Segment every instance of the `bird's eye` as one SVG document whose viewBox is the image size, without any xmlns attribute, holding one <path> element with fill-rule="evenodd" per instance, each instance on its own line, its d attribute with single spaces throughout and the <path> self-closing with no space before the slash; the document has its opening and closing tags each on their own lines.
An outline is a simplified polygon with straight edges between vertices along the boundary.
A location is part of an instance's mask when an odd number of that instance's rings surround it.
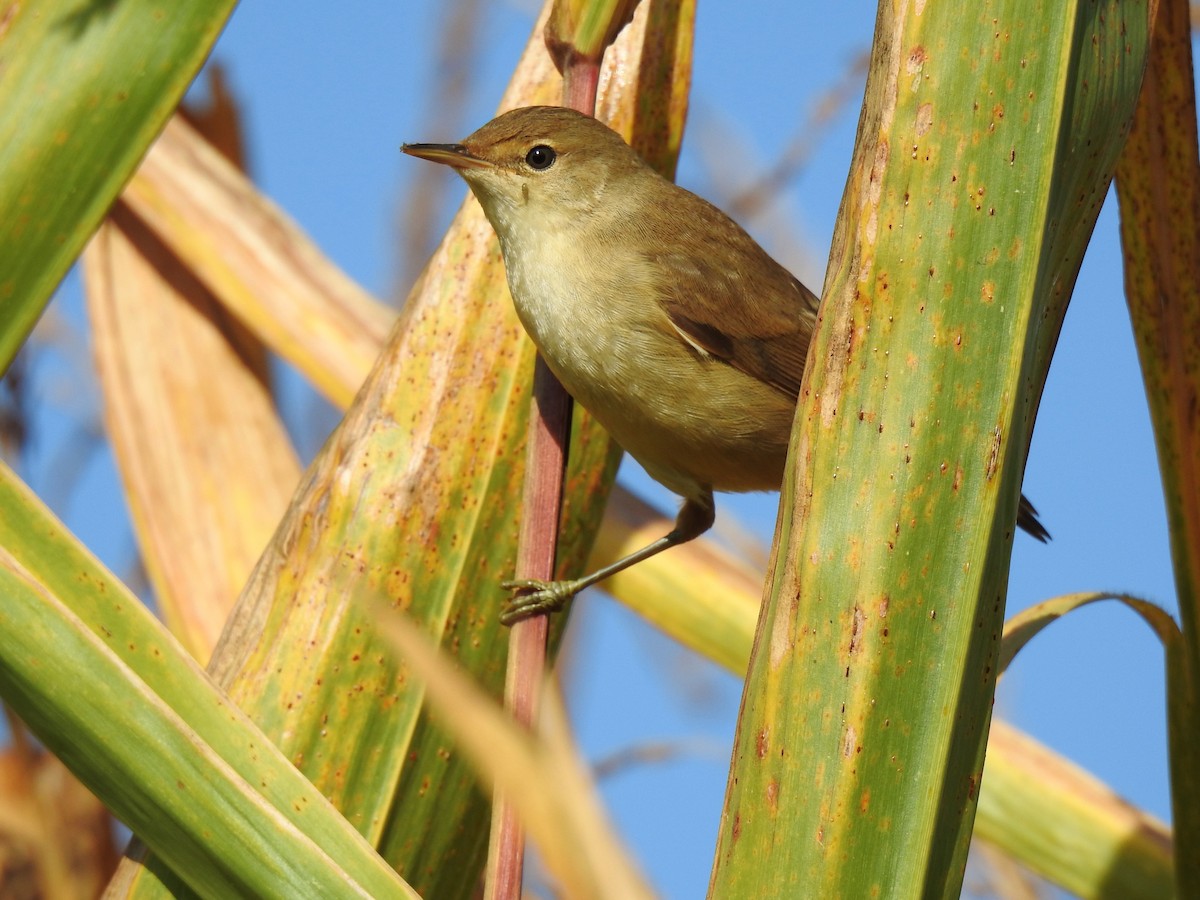
<svg viewBox="0 0 1200 900">
<path fill-rule="evenodd" d="M 530 167 L 536 170 L 544 170 L 549 168 L 556 160 L 556 153 L 553 148 L 546 145 L 538 145 L 530 149 L 526 155 L 525 160 Z"/>
</svg>

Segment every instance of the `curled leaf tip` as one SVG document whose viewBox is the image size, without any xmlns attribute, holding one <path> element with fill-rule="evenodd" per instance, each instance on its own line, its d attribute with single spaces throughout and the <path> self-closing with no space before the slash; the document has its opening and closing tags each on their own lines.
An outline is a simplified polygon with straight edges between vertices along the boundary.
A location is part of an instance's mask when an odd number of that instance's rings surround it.
<svg viewBox="0 0 1200 900">
<path fill-rule="evenodd" d="M 547 22 L 544 35 L 548 50 L 560 73 L 565 73 L 572 58 L 581 58 L 598 64 L 607 47 L 614 42 L 621 30 L 631 21 L 639 0 L 557 0 Z"/>
</svg>

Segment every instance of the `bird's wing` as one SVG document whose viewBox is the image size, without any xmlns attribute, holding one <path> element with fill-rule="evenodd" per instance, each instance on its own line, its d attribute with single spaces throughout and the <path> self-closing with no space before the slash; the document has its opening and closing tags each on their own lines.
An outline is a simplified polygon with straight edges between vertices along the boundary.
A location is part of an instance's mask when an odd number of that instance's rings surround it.
<svg viewBox="0 0 1200 900">
<path fill-rule="evenodd" d="M 730 254 L 705 254 L 702 248 L 685 248 L 662 255 L 659 270 L 676 274 L 660 295 L 664 312 L 675 331 L 697 351 L 721 360 L 792 398 L 798 397 L 810 339 L 815 323 L 818 298 L 739 230 L 730 236 L 747 244 L 736 248 L 742 252 Z M 720 258 L 734 259 L 744 265 L 721 266 Z M 703 286 L 700 290 L 686 290 L 686 284 Z"/>
</svg>

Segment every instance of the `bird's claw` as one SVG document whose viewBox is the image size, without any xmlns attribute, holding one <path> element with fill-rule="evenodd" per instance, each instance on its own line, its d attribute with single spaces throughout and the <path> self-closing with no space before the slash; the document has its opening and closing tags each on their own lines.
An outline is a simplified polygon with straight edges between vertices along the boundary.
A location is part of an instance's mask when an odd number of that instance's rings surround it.
<svg viewBox="0 0 1200 900">
<path fill-rule="evenodd" d="M 513 596 L 502 606 L 499 618 L 502 625 L 511 626 L 517 622 L 535 615 L 553 612 L 562 608 L 568 600 L 578 592 L 579 588 L 573 581 L 546 581 L 534 579 L 521 579 L 501 582 L 501 586 L 504 590 L 513 592 Z"/>
</svg>

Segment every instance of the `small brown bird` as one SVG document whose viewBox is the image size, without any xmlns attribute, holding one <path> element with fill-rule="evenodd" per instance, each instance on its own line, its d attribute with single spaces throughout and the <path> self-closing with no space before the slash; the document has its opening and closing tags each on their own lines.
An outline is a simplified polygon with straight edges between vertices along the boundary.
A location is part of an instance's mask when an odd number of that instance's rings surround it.
<svg viewBox="0 0 1200 900">
<path fill-rule="evenodd" d="M 558 606 L 581 589 L 672 546 L 692 540 L 709 529 L 714 521 L 713 491 L 779 490 L 790 434 L 819 298 L 770 257 L 744 230 L 713 205 L 657 174 L 613 131 L 595 119 L 562 107 L 525 107 L 500 115 L 458 144 L 405 144 L 404 153 L 451 166 L 466 180 L 498 236 L 518 317 L 552 370 L 566 388 L 654 478 L 685 499 L 672 532 L 648 546 L 582 579 L 560 582 L 506 582 L 504 587 L 518 592 L 500 616 L 507 623 Z M 1048 536 L 1023 499 L 1020 524 L 1041 540 Z"/>
</svg>

